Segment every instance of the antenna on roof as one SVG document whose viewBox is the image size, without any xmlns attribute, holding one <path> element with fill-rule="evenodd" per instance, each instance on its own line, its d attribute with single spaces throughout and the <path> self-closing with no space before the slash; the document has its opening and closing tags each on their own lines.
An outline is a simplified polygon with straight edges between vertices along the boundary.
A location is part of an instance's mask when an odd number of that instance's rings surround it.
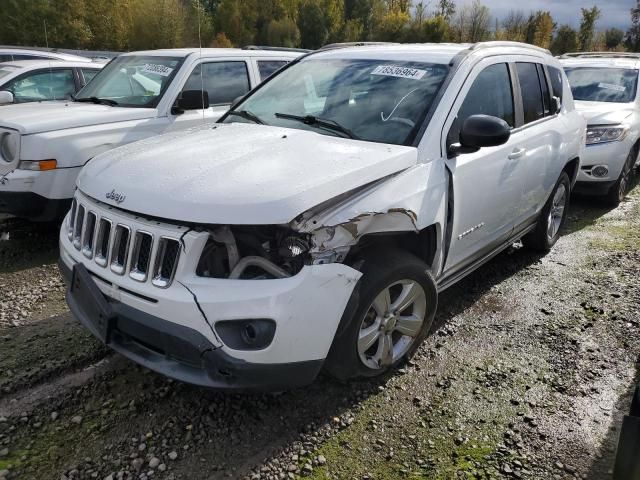
<svg viewBox="0 0 640 480">
<path fill-rule="evenodd" d="M 45 39 L 45 43 L 47 50 L 49 47 L 48 42 L 47 27 L 46 23 L 46 19 L 43 20 L 44 28 Z"/>
</svg>

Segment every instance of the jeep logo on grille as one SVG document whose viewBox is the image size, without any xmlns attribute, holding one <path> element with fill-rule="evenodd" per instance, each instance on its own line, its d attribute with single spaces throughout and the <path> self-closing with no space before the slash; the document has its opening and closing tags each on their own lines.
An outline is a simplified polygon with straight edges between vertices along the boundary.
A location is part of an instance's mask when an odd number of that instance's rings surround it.
<svg viewBox="0 0 640 480">
<path fill-rule="evenodd" d="M 106 194 L 106 198 L 114 201 L 118 204 L 122 203 L 126 198 L 126 196 L 122 194 L 115 192 L 115 190 L 112 190 L 112 191 Z"/>
</svg>

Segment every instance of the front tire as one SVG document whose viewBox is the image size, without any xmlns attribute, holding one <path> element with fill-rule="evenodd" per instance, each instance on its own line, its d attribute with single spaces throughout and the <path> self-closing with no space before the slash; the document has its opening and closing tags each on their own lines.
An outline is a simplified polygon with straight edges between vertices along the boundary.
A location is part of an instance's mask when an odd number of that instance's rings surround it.
<svg viewBox="0 0 640 480">
<path fill-rule="evenodd" d="M 371 251 L 361 261 L 360 269 L 363 274 L 354 291 L 342 318 L 325 364 L 326 371 L 333 377 L 343 381 L 356 378 L 379 376 L 394 368 L 411 357 L 426 337 L 432 324 L 437 305 L 437 288 L 426 264 L 416 257 L 406 252 L 393 250 L 389 251 Z"/>
<path fill-rule="evenodd" d="M 560 233 L 566 221 L 571 190 L 571 185 L 569 177 L 567 173 L 563 171 L 554 188 L 550 197 L 541 212 L 535 229 L 530 233 L 525 236 L 522 240 L 525 247 L 541 252 L 546 253 L 550 251 L 560 237 Z"/>
<path fill-rule="evenodd" d="M 607 205 L 616 208 L 625 199 L 633 180 L 634 167 L 638 156 L 638 150 L 637 146 L 634 146 L 628 156 L 621 173 L 615 184 L 610 188 L 609 192 L 605 195 L 604 200 Z"/>
</svg>

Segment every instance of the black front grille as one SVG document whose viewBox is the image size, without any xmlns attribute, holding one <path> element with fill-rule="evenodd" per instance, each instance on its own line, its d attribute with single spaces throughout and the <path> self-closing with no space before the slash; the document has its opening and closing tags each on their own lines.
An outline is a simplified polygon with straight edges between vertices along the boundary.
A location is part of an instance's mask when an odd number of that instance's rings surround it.
<svg viewBox="0 0 640 480">
<path fill-rule="evenodd" d="M 153 284 L 158 287 L 165 288 L 169 286 L 173 279 L 177 265 L 180 251 L 180 244 L 178 240 L 162 237 L 159 242 L 158 250 L 156 255 L 156 259 L 154 267 Z"/>
<path fill-rule="evenodd" d="M 179 260 L 181 244 L 176 238 L 162 237 L 157 241 L 153 234 L 122 223 L 112 223 L 112 219 L 101 216 L 101 212 L 91 209 L 75 198 L 72 203 L 71 211 L 67 226 L 69 230 L 69 238 L 78 250 L 101 267 L 108 267 L 118 275 L 128 274 L 132 279 L 141 282 L 151 281 L 153 285 L 162 288 L 167 288 L 173 281 Z"/>
<path fill-rule="evenodd" d="M 153 238 L 151 234 L 145 232 L 137 231 L 135 239 L 134 246 L 131 257 L 131 269 L 130 276 L 134 279 L 140 281 L 146 281 L 152 250 L 153 242 Z"/>
</svg>

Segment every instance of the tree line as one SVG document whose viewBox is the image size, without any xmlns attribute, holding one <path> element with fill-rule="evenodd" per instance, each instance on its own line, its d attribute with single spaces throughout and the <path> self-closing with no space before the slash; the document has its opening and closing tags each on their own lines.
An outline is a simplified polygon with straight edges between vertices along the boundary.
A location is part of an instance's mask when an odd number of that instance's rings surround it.
<svg viewBox="0 0 640 480">
<path fill-rule="evenodd" d="M 513 10 L 503 19 L 493 18 L 490 9 L 479 0 L 470 0 L 466 3 L 449 0 L 120 0 L 3 0 L 0 12 L 0 44 L 59 47 L 99 50 L 135 50 L 179 47 L 210 46 L 227 47 L 253 44 L 315 49 L 328 43 L 362 41 L 427 42 L 473 42 L 489 40 L 509 40 L 526 42 L 550 49 L 557 55 L 570 51 L 616 50 L 640 51 L 640 0 L 630 12 L 630 28 L 626 32 L 616 28 L 599 31 L 597 25 L 602 13 L 599 7 L 583 8 L 577 13 L 581 20 L 578 28 L 556 22 L 549 10 L 533 11 Z"/>
</svg>

